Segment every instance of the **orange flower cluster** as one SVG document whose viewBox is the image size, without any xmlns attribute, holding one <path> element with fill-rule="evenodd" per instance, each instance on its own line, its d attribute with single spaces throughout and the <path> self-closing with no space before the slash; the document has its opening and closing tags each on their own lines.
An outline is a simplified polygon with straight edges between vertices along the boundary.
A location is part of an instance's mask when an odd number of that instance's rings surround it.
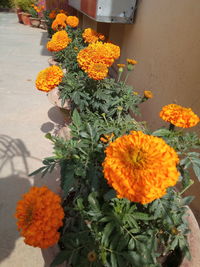
<svg viewBox="0 0 200 267">
<path fill-rule="evenodd" d="M 62 13 L 66 14 L 67 15 L 66 11 L 64 10 L 60 10 L 54 9 L 56 10 L 52 10 L 49 15 L 50 20 L 51 19 L 55 19 L 57 14 Z"/>
<path fill-rule="evenodd" d="M 68 16 L 67 19 L 67 25 L 68 25 L 73 28 L 77 27 L 79 23 L 79 19 L 75 16 Z"/>
<path fill-rule="evenodd" d="M 46 187 L 42 187 L 40 188 L 36 187 L 32 187 L 29 192 L 23 195 L 23 199 L 18 202 L 16 210 L 17 225 L 19 230 L 21 234 L 25 238 L 24 242 L 31 246 L 43 248 L 47 248 L 53 245 L 58 242 L 60 235 L 58 230 L 63 224 L 64 213 L 63 209 L 61 205 L 61 201 L 60 197 L 51 191 Z"/>
<path fill-rule="evenodd" d="M 54 31 L 65 29 L 67 25 L 67 17 L 64 13 L 60 13 L 58 14 L 57 14 L 55 19 L 52 24 L 52 26 L 51 26 Z"/>
<path fill-rule="evenodd" d="M 56 10 L 52 10 L 49 15 L 50 20 L 51 19 L 55 19 L 55 18 L 57 14 Z"/>
<path fill-rule="evenodd" d="M 48 92 L 57 86 L 62 80 L 64 74 L 61 68 L 55 65 L 53 65 L 39 72 L 38 76 L 37 76 L 35 84 L 37 89 L 43 91 Z"/>
<path fill-rule="evenodd" d="M 105 38 L 105 36 L 99 33 L 98 33 L 94 30 L 90 28 L 86 28 L 88 29 L 85 29 L 82 35 L 83 38 L 85 43 L 93 43 L 98 41 L 99 40 L 104 40 Z"/>
<path fill-rule="evenodd" d="M 64 30 L 60 31 L 59 31 L 54 34 L 53 34 L 52 38 L 47 44 L 47 48 L 48 50 L 53 52 L 60 51 L 66 48 L 71 41 L 71 40 L 68 36 L 67 32 Z"/>
<path fill-rule="evenodd" d="M 139 131 L 132 131 L 131 134 L 120 137 L 113 142 L 109 144 L 105 151 L 106 153 L 106 157 L 103 164 L 104 175 L 110 185 L 117 191 L 118 197 L 122 198 L 126 198 L 132 201 L 146 204 L 165 195 L 167 188 L 175 185 L 178 180 L 179 173 L 176 167 L 179 161 L 178 157 L 174 149 L 167 145 L 163 139 L 145 134 Z"/>
<path fill-rule="evenodd" d="M 42 11 L 46 8 L 43 6 L 39 6 L 32 4 L 31 6 L 34 8 L 37 13 L 43 12 Z"/>
<path fill-rule="evenodd" d="M 132 65 L 136 65 L 138 62 L 136 60 L 132 59 L 127 59 L 127 63 Z"/>
<path fill-rule="evenodd" d="M 178 127 L 187 128 L 193 127 L 194 126 L 198 124 L 200 120 L 198 116 L 193 112 L 191 108 L 186 108 L 176 104 L 170 104 L 163 107 L 160 113 L 160 116 L 163 120 L 168 122 Z"/>
<path fill-rule="evenodd" d="M 117 46 L 113 44 L 109 43 L 95 42 L 97 43 L 92 43 L 87 47 L 82 50 L 78 53 L 77 60 L 80 67 L 83 70 L 87 73 L 89 77 L 95 80 L 99 80 L 104 79 L 107 75 L 108 71 L 108 67 L 109 67 L 113 64 L 114 60 L 118 58 L 120 55 L 120 48 Z"/>
<path fill-rule="evenodd" d="M 145 89 L 144 93 L 144 97 L 149 98 L 147 99 L 152 98 L 153 98 L 153 93 L 150 91 L 146 91 Z"/>
</svg>

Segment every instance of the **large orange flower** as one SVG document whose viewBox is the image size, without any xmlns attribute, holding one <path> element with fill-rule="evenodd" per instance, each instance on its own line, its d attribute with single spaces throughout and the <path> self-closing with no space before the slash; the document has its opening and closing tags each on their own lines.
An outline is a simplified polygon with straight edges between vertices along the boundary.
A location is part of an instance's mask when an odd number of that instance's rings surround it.
<svg viewBox="0 0 200 267">
<path fill-rule="evenodd" d="M 64 30 L 56 32 L 54 35 L 53 35 L 51 40 L 47 43 L 47 49 L 50 51 L 54 51 L 52 52 L 59 51 L 60 51 L 66 48 L 71 41 L 71 40 L 68 36 L 67 32 Z"/>
<path fill-rule="evenodd" d="M 164 120 L 178 127 L 180 127 L 187 128 L 192 127 L 199 123 L 199 117 L 193 112 L 191 108 L 186 108 L 176 104 L 170 104 L 163 107 L 160 113 L 160 117 Z"/>
<path fill-rule="evenodd" d="M 24 242 L 31 246 L 43 248 L 47 248 L 53 245 L 58 242 L 60 235 L 58 230 L 63 224 L 64 212 L 61 206 L 61 201 L 60 197 L 51 191 L 46 187 L 42 187 L 40 188 L 36 187 L 32 187 L 29 192 L 23 195 L 23 199 L 18 202 L 16 210 L 17 225 L 19 230 L 21 234 L 25 238 Z"/>
<path fill-rule="evenodd" d="M 68 16 L 66 22 L 68 23 L 66 24 L 73 28 L 77 27 L 79 23 L 79 19 L 75 16 Z"/>
<path fill-rule="evenodd" d="M 82 36 L 84 40 L 85 43 L 93 43 L 98 41 L 99 40 L 104 40 L 105 38 L 105 36 L 99 33 L 98 33 L 94 30 L 90 28 L 86 28 L 83 33 Z"/>
<path fill-rule="evenodd" d="M 95 42 L 97 43 L 93 43 L 89 44 L 89 46 L 83 49 L 78 53 L 77 60 L 79 65 L 81 69 L 88 73 L 90 70 L 91 66 L 93 63 L 97 64 L 102 64 L 108 67 L 110 67 L 113 63 L 115 59 L 119 56 L 119 53 L 116 52 L 117 51 L 119 52 L 119 47 L 112 44 L 112 46 L 110 44 L 99 42 Z"/>
<path fill-rule="evenodd" d="M 117 191 L 118 197 L 123 197 L 135 202 L 139 202 L 143 204 L 149 203 L 156 199 L 160 198 L 166 194 L 166 190 L 167 188 L 175 185 L 178 180 L 179 174 L 176 167 L 179 161 L 178 157 L 174 149 L 165 143 L 163 139 L 145 134 L 139 131 L 132 131 L 131 134 L 119 137 L 106 148 L 106 157 L 104 163 L 103 162 L 104 175 L 110 185 Z"/>
<path fill-rule="evenodd" d="M 106 77 L 108 73 L 108 69 L 106 65 L 102 63 L 91 63 L 91 64 L 88 69 L 88 76 L 93 79 L 96 80 L 101 80 L 105 78 L 106 78 Z"/>
<path fill-rule="evenodd" d="M 52 24 L 52 26 L 51 26 L 54 31 L 61 30 L 65 28 L 66 28 L 67 24 L 67 16 L 63 13 L 58 13 L 56 17 Z"/>
<path fill-rule="evenodd" d="M 36 88 L 39 90 L 47 92 L 51 90 L 57 86 L 61 82 L 64 75 L 62 69 L 59 67 L 54 65 L 52 66 L 47 68 L 39 72 L 38 76 L 37 76 L 35 84 L 36 84 Z"/>
</svg>

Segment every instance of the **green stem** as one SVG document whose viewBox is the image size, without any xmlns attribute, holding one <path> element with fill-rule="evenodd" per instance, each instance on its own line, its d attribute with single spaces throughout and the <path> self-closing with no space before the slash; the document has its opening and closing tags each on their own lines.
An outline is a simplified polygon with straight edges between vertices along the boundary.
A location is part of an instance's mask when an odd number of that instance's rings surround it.
<svg viewBox="0 0 200 267">
<path fill-rule="evenodd" d="M 194 184 L 194 181 L 190 179 L 189 183 L 179 194 L 180 196 Z"/>
<path fill-rule="evenodd" d="M 129 76 L 129 71 L 128 71 L 124 81 L 124 86 L 125 84 L 126 83 Z"/>
<path fill-rule="evenodd" d="M 122 73 L 123 72 L 119 72 L 118 78 L 117 82 L 120 82 L 121 77 Z"/>
</svg>

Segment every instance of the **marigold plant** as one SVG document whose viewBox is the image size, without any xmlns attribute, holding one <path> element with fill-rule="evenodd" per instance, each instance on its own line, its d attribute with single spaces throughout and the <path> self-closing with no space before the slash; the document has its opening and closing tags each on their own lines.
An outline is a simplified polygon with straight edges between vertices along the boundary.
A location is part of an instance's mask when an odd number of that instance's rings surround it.
<svg viewBox="0 0 200 267">
<path fill-rule="evenodd" d="M 199 117 L 193 112 L 191 108 L 186 108 L 176 104 L 170 104 L 163 107 L 160 113 L 160 116 L 163 120 L 168 122 L 174 125 L 175 126 L 185 128 L 189 128 L 194 126 L 198 124 L 199 122 Z"/>
<path fill-rule="evenodd" d="M 71 41 L 72 41 L 69 37 L 66 31 L 64 30 L 56 32 L 54 35 L 53 35 L 51 40 L 47 43 L 47 49 L 50 51 L 55 52 L 60 51 L 66 48 Z"/>
<path fill-rule="evenodd" d="M 106 148 L 106 157 L 103 165 L 104 171 L 104 175 L 108 182 L 117 192 L 119 198 L 126 198 L 132 201 L 144 204 L 149 203 L 156 199 L 163 197 L 166 193 L 167 188 L 175 185 L 178 180 L 179 173 L 176 167 L 179 161 L 178 157 L 175 151 L 161 139 L 157 137 L 147 135 L 139 131 L 132 131 L 131 134 L 119 137 Z"/>
<path fill-rule="evenodd" d="M 99 40 L 104 40 L 105 38 L 105 36 L 103 34 L 99 33 L 98 33 L 94 30 L 90 28 L 86 28 L 83 33 L 82 36 L 84 40 L 85 43 L 93 43 L 98 41 Z"/>
<path fill-rule="evenodd" d="M 71 26 L 69 27 L 76 28 L 77 27 L 79 23 L 79 19 L 75 16 L 68 16 L 66 20 L 67 25 Z"/>
<path fill-rule="evenodd" d="M 100 69 L 99 73 L 102 78 L 99 77 L 98 79 L 102 79 L 106 77 L 107 73 L 106 68 L 110 67 L 113 63 L 115 59 L 117 59 L 120 55 L 120 48 L 117 46 L 113 44 L 108 43 L 96 42 L 97 43 L 92 43 L 87 47 L 83 49 L 78 53 L 77 60 L 80 67 L 82 69 L 86 72 L 91 76 L 94 76 L 90 74 L 93 73 L 93 68 L 92 70 L 90 69 L 94 67 L 93 66 L 100 68 Z M 97 63 L 101 65 L 96 65 Z M 96 63 L 95 64 L 95 65 L 92 64 Z"/>
<path fill-rule="evenodd" d="M 35 84 L 36 84 L 36 88 L 39 90 L 47 92 L 51 90 L 57 86 L 62 81 L 63 75 L 64 75 L 62 69 L 59 67 L 54 65 L 52 66 L 47 68 L 39 72 L 38 76 L 37 76 Z"/>
<path fill-rule="evenodd" d="M 47 248 L 53 245 L 58 242 L 60 235 L 58 230 L 63 224 L 64 212 L 61 206 L 61 198 L 46 187 L 42 187 L 40 188 L 36 187 L 32 187 L 28 193 L 24 194 L 22 200 L 19 201 L 17 205 L 16 211 L 17 225 L 21 235 L 25 238 L 24 242 L 31 246 L 43 248 Z"/>
</svg>

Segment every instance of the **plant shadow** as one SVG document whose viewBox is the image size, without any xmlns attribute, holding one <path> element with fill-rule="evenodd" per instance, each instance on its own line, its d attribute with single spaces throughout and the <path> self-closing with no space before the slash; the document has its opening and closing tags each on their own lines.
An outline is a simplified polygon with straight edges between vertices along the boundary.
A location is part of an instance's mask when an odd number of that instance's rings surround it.
<svg viewBox="0 0 200 267">
<path fill-rule="evenodd" d="M 39 175 L 29 177 L 28 175 L 30 171 L 37 162 L 37 164 L 42 161 L 37 158 L 32 156 L 26 147 L 22 140 L 13 138 L 9 136 L 5 135 L 0 135 L 0 235 L 1 239 L 0 252 L 0 265 L 6 258 L 10 256 L 15 247 L 17 240 L 20 236 L 17 230 L 15 215 L 16 206 L 17 202 L 21 199 L 23 194 L 27 192 L 33 186 L 46 186 L 56 193 L 60 194 L 59 168 L 55 169 L 52 173 L 47 175 L 43 178 Z"/>
</svg>

